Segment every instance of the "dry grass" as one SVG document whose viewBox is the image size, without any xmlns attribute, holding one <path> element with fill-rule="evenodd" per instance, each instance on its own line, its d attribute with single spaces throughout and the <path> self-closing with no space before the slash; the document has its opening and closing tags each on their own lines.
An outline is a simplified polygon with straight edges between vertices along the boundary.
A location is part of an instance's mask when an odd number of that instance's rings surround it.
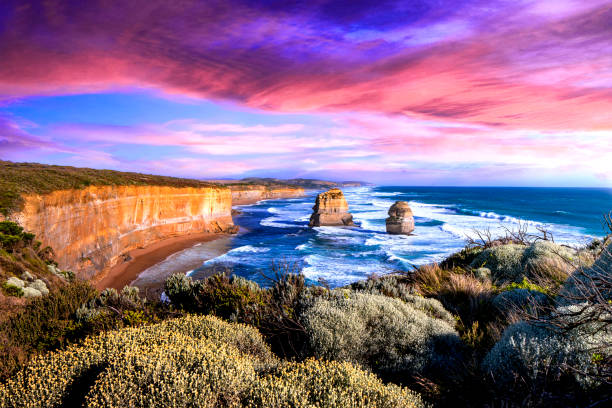
<svg viewBox="0 0 612 408">
<path fill-rule="evenodd" d="M 418 268 L 410 275 L 412 283 L 414 284 L 416 290 L 424 296 L 430 296 L 438 294 L 448 279 L 451 273 L 449 270 L 441 268 L 436 263 L 431 265 L 425 265 Z"/>
<path fill-rule="evenodd" d="M 447 280 L 444 283 L 439 293 L 441 295 L 459 295 L 473 298 L 477 298 L 490 293 L 493 289 L 491 282 L 480 280 L 470 275 L 462 274 L 450 273 Z"/>
</svg>

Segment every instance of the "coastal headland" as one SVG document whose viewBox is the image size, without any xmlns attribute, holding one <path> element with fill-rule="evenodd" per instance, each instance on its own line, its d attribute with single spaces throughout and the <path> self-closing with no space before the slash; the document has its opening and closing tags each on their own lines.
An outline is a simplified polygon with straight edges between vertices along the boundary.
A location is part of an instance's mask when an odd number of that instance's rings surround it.
<svg viewBox="0 0 612 408">
<path fill-rule="evenodd" d="M 214 182 L 132 173 L 27 163 L 0 162 L 0 169 L 5 197 L 0 204 L 1 218 L 16 222 L 36 235 L 42 245 L 52 247 L 59 269 L 73 271 L 77 277 L 92 281 L 99 288 L 109 287 L 120 288 L 134 280 L 141 272 L 163 260 L 172 254 L 200 243 L 205 243 L 238 231 L 232 220 L 232 206 L 250 204 L 267 199 L 297 197 L 304 194 L 304 187 L 274 179 L 226 180 L 222 182 Z M 301 184 L 307 183 L 309 187 L 336 183 L 311 180 L 299 180 Z"/>
</svg>

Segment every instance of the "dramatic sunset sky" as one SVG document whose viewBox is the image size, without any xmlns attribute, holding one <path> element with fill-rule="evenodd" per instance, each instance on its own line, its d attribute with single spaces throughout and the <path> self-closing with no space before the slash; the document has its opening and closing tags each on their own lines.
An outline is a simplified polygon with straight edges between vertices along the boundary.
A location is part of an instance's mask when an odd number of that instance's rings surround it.
<svg viewBox="0 0 612 408">
<path fill-rule="evenodd" d="M 0 157 L 5 160 L 39 162 L 203 178 L 234 178 L 257 176 L 357 179 L 383 184 L 446 185 L 612 186 L 612 0 L 378 0 L 374 1 L 276 0 L 118 0 L 1 0 L 0 5 Z"/>
</svg>

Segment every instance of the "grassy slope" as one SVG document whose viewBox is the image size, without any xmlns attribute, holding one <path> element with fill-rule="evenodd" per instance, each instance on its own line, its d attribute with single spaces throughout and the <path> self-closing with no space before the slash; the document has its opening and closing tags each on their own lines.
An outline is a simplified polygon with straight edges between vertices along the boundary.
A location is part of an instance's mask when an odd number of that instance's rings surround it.
<svg viewBox="0 0 612 408">
<path fill-rule="evenodd" d="M 215 185 L 211 183 L 198 180 L 108 170 L 99 170 L 87 168 L 78 168 L 67 166 L 55 166 L 33 163 L 16 163 L 4 161 L 0 161 L 0 213 L 7 215 L 21 207 L 22 203 L 21 194 L 37 193 L 43 194 L 58 190 L 73 189 L 81 189 L 93 185 L 152 185 L 178 187 L 203 187 Z"/>
</svg>

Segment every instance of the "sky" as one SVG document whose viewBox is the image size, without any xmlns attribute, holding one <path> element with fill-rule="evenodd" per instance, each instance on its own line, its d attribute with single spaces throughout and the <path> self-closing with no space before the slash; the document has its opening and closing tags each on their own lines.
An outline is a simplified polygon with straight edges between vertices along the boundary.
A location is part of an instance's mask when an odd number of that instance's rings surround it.
<svg viewBox="0 0 612 408">
<path fill-rule="evenodd" d="M 0 159 L 37 162 L 210 179 L 261 176 L 287 178 L 298 177 L 365 181 L 389 185 L 612 186 L 612 1 L 608 0 L 257 0 L 121 0 L 40 0 L 1 0 L 0 5 Z"/>
</svg>

